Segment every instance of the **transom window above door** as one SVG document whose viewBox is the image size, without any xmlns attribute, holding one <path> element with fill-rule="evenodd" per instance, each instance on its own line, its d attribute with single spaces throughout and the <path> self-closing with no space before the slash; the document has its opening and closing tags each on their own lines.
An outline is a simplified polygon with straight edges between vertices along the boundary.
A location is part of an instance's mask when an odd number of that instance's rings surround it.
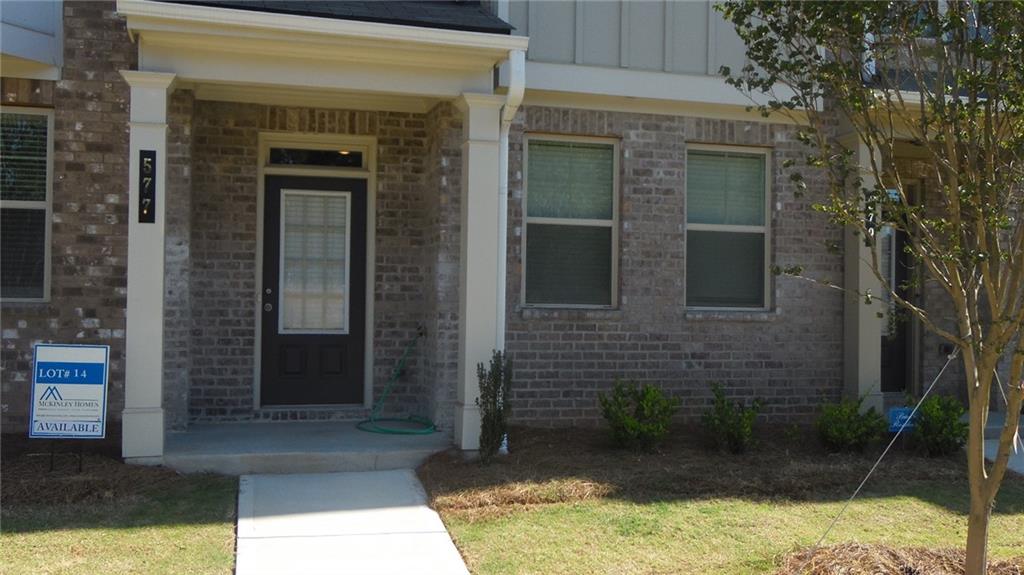
<svg viewBox="0 0 1024 575">
<path fill-rule="evenodd" d="M 349 148 L 327 149 L 296 148 L 286 147 L 271 147 L 269 150 L 268 165 L 275 166 L 296 166 L 346 168 L 362 168 L 364 164 L 364 154 L 362 150 Z"/>
<path fill-rule="evenodd" d="M 692 308 L 719 309 L 767 309 L 769 278 L 767 271 L 769 254 L 768 213 L 768 152 L 717 146 L 691 146 L 687 150 L 686 177 L 686 306 Z"/>
<path fill-rule="evenodd" d="M 613 307 L 616 301 L 617 271 L 618 208 L 617 189 L 618 175 L 617 142 L 609 139 L 536 136 L 527 136 L 526 153 L 526 184 L 524 245 L 525 265 L 523 304 L 533 306 L 562 307 Z"/>
</svg>

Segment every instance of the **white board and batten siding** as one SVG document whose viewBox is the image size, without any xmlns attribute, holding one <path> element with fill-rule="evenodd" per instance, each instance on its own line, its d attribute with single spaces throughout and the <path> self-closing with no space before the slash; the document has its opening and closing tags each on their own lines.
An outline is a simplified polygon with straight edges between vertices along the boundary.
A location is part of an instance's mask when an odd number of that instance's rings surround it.
<svg viewBox="0 0 1024 575">
<path fill-rule="evenodd" d="M 509 11 L 510 23 L 516 28 L 513 34 L 530 36 L 528 60 L 538 62 L 621 68 L 692 75 L 717 75 L 721 65 L 739 69 L 745 64 L 744 46 L 730 24 L 706 1 L 640 0 L 566 0 L 550 1 L 510 0 Z"/>
</svg>

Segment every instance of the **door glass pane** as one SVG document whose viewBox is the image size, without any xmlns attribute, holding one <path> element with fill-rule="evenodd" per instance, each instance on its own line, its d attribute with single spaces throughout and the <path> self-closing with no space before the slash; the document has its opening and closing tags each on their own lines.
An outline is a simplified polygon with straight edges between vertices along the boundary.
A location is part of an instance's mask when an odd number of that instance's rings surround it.
<svg viewBox="0 0 1024 575">
<path fill-rule="evenodd" d="M 47 142 L 48 120 L 47 116 L 32 114 L 2 113 L 0 123 L 0 199 L 9 200 L 46 201 L 47 153 Z"/>
<path fill-rule="evenodd" d="M 764 306 L 765 265 L 764 244 L 764 233 L 736 233 L 701 231 L 687 231 L 686 290 L 687 305 L 693 307 L 742 307 L 759 308 Z"/>
<path fill-rule="evenodd" d="M 692 223 L 735 225 L 764 225 L 765 207 L 765 156 L 758 154 L 745 154 L 692 151 L 687 154 L 687 222 Z"/>
<path fill-rule="evenodd" d="M 614 145 L 608 144 L 531 140 L 528 146 L 528 196 L 527 201 L 528 217 L 538 217 L 612 220 L 613 215 L 614 159 Z"/>
<path fill-rule="evenodd" d="M 324 332 L 347 333 L 348 283 L 348 218 L 350 194 L 324 193 L 286 190 L 282 192 L 281 296 L 280 301 L 281 332 Z"/>
<path fill-rule="evenodd" d="M 611 275 L 612 255 L 612 231 L 610 227 L 571 226 L 539 224 L 529 224 L 527 230 L 527 254 L 526 303 L 532 304 L 612 305 Z"/>
</svg>

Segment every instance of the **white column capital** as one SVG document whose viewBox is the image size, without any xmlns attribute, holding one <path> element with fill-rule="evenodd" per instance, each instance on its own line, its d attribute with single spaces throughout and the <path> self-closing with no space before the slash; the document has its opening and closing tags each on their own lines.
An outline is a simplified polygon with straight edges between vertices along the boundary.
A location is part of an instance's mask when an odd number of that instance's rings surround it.
<svg viewBox="0 0 1024 575">
<path fill-rule="evenodd" d="M 463 93 L 455 102 L 458 109 L 462 112 L 464 120 L 463 133 L 465 141 L 479 141 L 498 142 L 500 133 L 500 115 L 501 109 L 505 102 L 504 96 L 491 94 Z"/>
<path fill-rule="evenodd" d="M 130 89 L 130 119 L 131 123 L 148 124 L 166 124 L 168 96 L 173 87 L 176 75 L 172 73 L 165 73 L 123 70 L 119 72 L 129 85 Z"/>
<path fill-rule="evenodd" d="M 176 74 L 171 73 L 131 70 L 120 70 L 119 72 L 131 88 L 139 88 L 159 90 L 170 92 L 176 79 Z"/>
</svg>

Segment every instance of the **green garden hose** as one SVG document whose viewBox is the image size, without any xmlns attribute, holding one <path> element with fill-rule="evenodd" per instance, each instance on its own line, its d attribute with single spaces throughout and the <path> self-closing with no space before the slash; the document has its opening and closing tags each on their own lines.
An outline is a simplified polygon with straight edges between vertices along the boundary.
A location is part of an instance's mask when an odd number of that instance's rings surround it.
<svg viewBox="0 0 1024 575">
<path fill-rule="evenodd" d="M 407 360 L 419 339 L 426 336 L 426 330 L 420 326 L 415 337 L 406 346 L 400 358 L 393 369 L 390 377 L 381 395 L 374 405 L 369 418 L 358 423 L 357 428 L 363 431 L 375 433 L 401 435 L 424 435 L 431 434 L 437 431 L 434 423 L 428 418 L 413 416 L 402 418 L 387 418 L 381 417 L 385 401 L 391 392 L 394 385 L 404 372 Z M 409 427 L 401 427 L 382 425 L 384 423 L 402 424 Z"/>
</svg>

